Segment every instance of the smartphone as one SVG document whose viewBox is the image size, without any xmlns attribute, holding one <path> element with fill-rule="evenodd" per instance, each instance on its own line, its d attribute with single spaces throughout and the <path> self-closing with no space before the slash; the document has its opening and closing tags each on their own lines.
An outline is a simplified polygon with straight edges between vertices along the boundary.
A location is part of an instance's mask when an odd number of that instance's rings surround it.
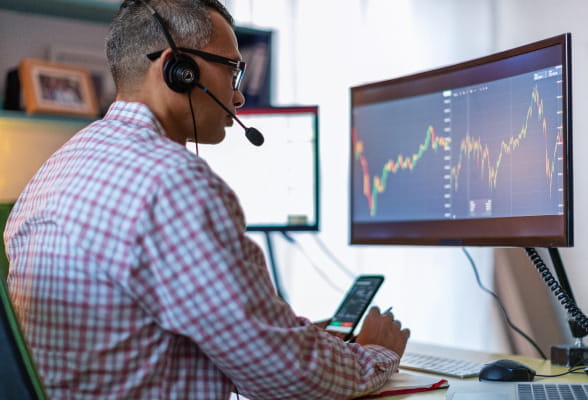
<svg viewBox="0 0 588 400">
<path fill-rule="evenodd" d="M 344 338 L 344 340 L 348 340 L 353 336 L 353 332 L 384 280 L 384 277 L 380 275 L 362 275 L 356 279 L 344 298 L 334 315 L 325 329 L 335 333 Z"/>
</svg>

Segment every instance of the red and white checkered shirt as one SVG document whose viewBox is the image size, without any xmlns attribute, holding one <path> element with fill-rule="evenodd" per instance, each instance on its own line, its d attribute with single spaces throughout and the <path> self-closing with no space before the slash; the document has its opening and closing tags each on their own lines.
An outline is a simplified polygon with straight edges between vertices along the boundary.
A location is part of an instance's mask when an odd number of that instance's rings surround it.
<svg viewBox="0 0 588 400">
<path fill-rule="evenodd" d="M 162 127 L 147 107 L 138 103 L 114 102 L 106 116 L 78 133 L 45 163 L 23 192 L 12 212 L 4 234 L 10 261 L 9 288 L 29 344 L 51 399 L 228 399 L 234 384 L 242 394 L 253 399 L 344 399 L 379 388 L 398 366 L 398 355 L 381 347 L 344 343 L 295 314 L 275 293 L 261 251 L 245 234 L 244 214 L 233 191 L 198 157 L 165 136 Z"/>
</svg>

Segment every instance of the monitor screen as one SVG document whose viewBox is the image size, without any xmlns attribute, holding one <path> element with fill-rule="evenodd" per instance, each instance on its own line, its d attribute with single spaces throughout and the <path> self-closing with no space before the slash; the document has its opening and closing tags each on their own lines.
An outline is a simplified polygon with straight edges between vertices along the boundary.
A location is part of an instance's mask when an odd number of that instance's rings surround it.
<svg viewBox="0 0 588 400">
<path fill-rule="evenodd" d="M 564 34 L 485 57 L 417 74 L 351 88 L 350 243 L 355 244 L 521 246 L 553 247 L 573 245 L 572 207 L 571 73 L 570 34 Z"/>
<path fill-rule="evenodd" d="M 318 106 L 298 106 L 293 107 L 251 108 L 239 110 L 238 116 L 245 126 L 255 127 L 264 134 L 265 142 L 259 147 L 253 146 L 245 137 L 243 128 L 235 121 L 232 127 L 226 129 L 226 139 L 217 145 L 199 145 L 199 154 L 235 191 L 244 210 L 248 231 L 317 231 L 319 227 L 319 207 Z M 193 143 L 187 145 L 193 149 Z"/>
</svg>

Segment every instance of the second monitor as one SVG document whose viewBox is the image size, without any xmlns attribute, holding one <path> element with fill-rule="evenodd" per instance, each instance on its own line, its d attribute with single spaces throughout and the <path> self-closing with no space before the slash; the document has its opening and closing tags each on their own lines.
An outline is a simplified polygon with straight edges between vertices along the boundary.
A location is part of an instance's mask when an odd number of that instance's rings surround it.
<svg viewBox="0 0 588 400">
<path fill-rule="evenodd" d="M 199 145 L 199 154 L 231 187 L 237 194 L 244 210 L 248 231 L 317 231 L 319 227 L 319 157 L 318 153 L 319 137 L 318 130 L 319 118 L 317 106 L 291 106 L 293 107 L 247 108 L 239 111 L 238 116 L 245 125 L 257 128 L 265 137 L 265 143 L 259 147 L 252 146 L 245 138 L 241 127 L 236 124 L 226 130 L 226 139 L 217 145 Z"/>
</svg>

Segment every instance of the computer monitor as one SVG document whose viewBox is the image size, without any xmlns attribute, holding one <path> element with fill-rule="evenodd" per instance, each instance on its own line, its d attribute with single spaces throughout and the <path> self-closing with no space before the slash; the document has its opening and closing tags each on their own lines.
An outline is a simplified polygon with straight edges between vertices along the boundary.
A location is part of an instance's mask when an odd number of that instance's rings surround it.
<svg viewBox="0 0 588 400">
<path fill-rule="evenodd" d="M 226 139 L 217 145 L 199 145 L 199 154 L 235 191 L 244 210 L 248 231 L 317 231 L 319 227 L 319 115 L 317 106 L 293 106 L 291 107 L 251 108 L 239 110 L 238 117 L 245 125 L 257 128 L 264 136 L 265 140 L 262 146 L 256 147 L 249 143 L 245 137 L 242 127 L 235 122 L 232 127 L 226 129 Z M 189 147 L 193 148 L 193 142 Z"/>
<path fill-rule="evenodd" d="M 351 87 L 350 243 L 355 244 L 378 244 L 557 247 L 573 245 L 571 82 L 571 34 L 563 34 L 506 51 L 445 67 L 389 80 Z"/>
</svg>

